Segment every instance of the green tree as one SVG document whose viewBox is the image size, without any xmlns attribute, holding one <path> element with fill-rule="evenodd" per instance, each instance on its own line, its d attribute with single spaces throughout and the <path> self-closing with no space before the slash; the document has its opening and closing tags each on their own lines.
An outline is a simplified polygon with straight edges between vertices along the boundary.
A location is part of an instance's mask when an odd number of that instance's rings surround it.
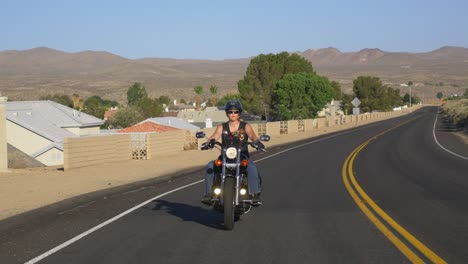
<svg viewBox="0 0 468 264">
<path fill-rule="evenodd" d="M 221 107 L 225 106 L 226 103 L 230 100 L 239 100 L 241 99 L 240 94 L 236 93 L 237 94 L 229 93 L 222 97 L 217 101 L 217 105 L 215 106 Z"/>
<path fill-rule="evenodd" d="M 443 97 L 443 93 L 442 92 L 438 92 L 436 96 L 438 99 L 442 99 Z"/>
<path fill-rule="evenodd" d="M 341 87 L 340 83 L 336 81 L 331 81 L 331 85 L 335 92 L 334 95 L 334 99 L 337 100 L 342 100 L 343 96 L 342 94 Z"/>
<path fill-rule="evenodd" d="M 163 95 L 164 96 L 160 96 L 158 99 L 158 100 L 161 105 L 166 104 L 164 105 L 168 106 L 172 103 L 171 99 L 167 96 Z"/>
<path fill-rule="evenodd" d="M 101 101 L 99 96 L 91 96 L 85 100 L 83 105 L 84 107 L 82 111 L 93 116 L 97 117 L 102 119 L 106 110 L 106 106 L 101 105 Z"/>
<path fill-rule="evenodd" d="M 163 107 L 159 100 L 154 98 L 153 98 L 146 97 L 138 101 L 136 108 L 140 113 L 142 115 L 143 119 L 151 118 L 152 117 L 156 117 L 160 116 L 163 110 Z"/>
<path fill-rule="evenodd" d="M 203 95 L 204 89 L 202 86 L 197 86 L 193 88 L 195 89 L 194 90 L 197 96 L 196 101 L 196 107 L 198 111 L 200 111 L 201 101 L 201 96 Z"/>
<path fill-rule="evenodd" d="M 329 80 L 325 77 L 309 73 L 298 73 L 285 75 L 283 79 L 279 80 L 275 85 L 273 92 L 272 102 L 273 110 L 273 119 L 289 120 L 294 119 L 303 119 L 316 117 L 318 112 L 332 99 L 335 94 L 335 91 Z"/>
<path fill-rule="evenodd" d="M 386 106 L 387 110 L 391 109 L 395 107 L 402 106 L 403 104 L 402 98 L 400 94 L 400 90 L 387 87 Z"/>
<path fill-rule="evenodd" d="M 405 94 L 402 99 L 402 100 L 404 103 L 408 104 L 410 103 L 410 99 L 411 97 L 411 102 L 412 106 L 414 104 L 418 104 L 420 102 L 420 98 L 415 96 L 411 96 L 407 93 L 405 93 Z"/>
<path fill-rule="evenodd" d="M 40 99 L 41 100 L 49 100 L 66 106 L 72 108 L 74 107 L 73 102 L 73 100 L 67 95 L 56 94 L 52 95 L 41 96 Z"/>
<path fill-rule="evenodd" d="M 118 110 L 114 116 L 109 121 L 109 126 L 116 129 L 121 128 L 125 128 L 136 124 L 144 120 L 145 119 L 143 116 L 136 107 L 129 106 L 131 107 L 122 108 Z"/>
<path fill-rule="evenodd" d="M 465 88 L 464 95 L 465 98 L 468 98 L 468 88 Z"/>
<path fill-rule="evenodd" d="M 355 97 L 351 94 L 343 94 L 342 103 L 341 107 L 346 115 L 349 113 L 352 113 L 353 105 L 352 106 L 351 102 L 354 98 Z"/>
<path fill-rule="evenodd" d="M 277 54 L 270 54 L 266 55 L 262 54 L 252 59 L 246 71 L 246 73 L 243 79 L 238 81 L 238 88 L 244 108 L 250 113 L 257 115 L 262 115 L 265 111 L 265 107 L 269 113 L 271 109 L 272 92 L 276 82 L 281 79 L 287 74 L 304 72 L 308 73 L 315 74 L 311 63 L 304 58 L 296 54 L 290 54 L 286 52 L 284 52 Z"/>
<path fill-rule="evenodd" d="M 363 112 L 370 112 L 376 110 L 389 110 L 390 104 L 388 98 L 388 87 L 384 86 L 379 78 L 370 76 L 360 76 L 353 81 L 353 91 L 356 97 L 360 99 L 361 103 L 360 107 Z"/>
<path fill-rule="evenodd" d="M 413 81 L 408 81 L 408 86 L 412 86 L 413 85 Z"/>
<path fill-rule="evenodd" d="M 212 106 L 216 106 L 217 97 L 218 87 L 215 85 L 211 85 L 209 89 L 211 94 L 211 104 Z"/>
<path fill-rule="evenodd" d="M 133 105 L 137 104 L 140 100 L 147 97 L 148 96 L 144 85 L 142 83 L 136 82 L 131 86 L 130 86 L 127 92 L 127 99 L 128 105 Z"/>
<path fill-rule="evenodd" d="M 82 111 L 86 113 L 102 119 L 106 110 L 112 107 L 118 106 L 119 104 L 115 101 L 114 101 L 103 99 L 99 96 L 96 95 L 89 97 L 84 101 Z"/>
</svg>

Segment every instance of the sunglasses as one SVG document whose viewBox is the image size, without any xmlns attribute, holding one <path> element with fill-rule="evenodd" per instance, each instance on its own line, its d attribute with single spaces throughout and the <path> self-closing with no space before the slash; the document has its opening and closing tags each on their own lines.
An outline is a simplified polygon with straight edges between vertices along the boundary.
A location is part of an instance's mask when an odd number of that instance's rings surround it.
<svg viewBox="0 0 468 264">
<path fill-rule="evenodd" d="M 226 112 L 229 114 L 239 114 L 239 111 L 235 110 L 230 110 Z"/>
</svg>

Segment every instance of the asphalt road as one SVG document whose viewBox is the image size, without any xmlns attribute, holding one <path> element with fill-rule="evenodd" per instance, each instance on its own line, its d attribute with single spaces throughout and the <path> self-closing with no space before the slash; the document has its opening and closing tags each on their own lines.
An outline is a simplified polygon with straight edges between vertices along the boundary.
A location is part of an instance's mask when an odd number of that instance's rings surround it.
<svg viewBox="0 0 468 264">
<path fill-rule="evenodd" d="M 468 241 L 468 161 L 443 150 L 434 140 L 433 129 L 437 108 L 428 106 L 410 115 L 285 146 L 272 148 L 266 153 L 253 156 L 264 180 L 263 204 L 236 222 L 234 231 L 223 231 L 222 215 L 199 203 L 204 185 L 198 183 L 155 199 L 159 195 L 201 179 L 201 171 L 165 182 L 100 198 L 68 209 L 51 208 L 45 213 L 38 212 L 27 221 L 0 232 L 0 263 L 21 263 L 38 257 L 39 263 L 352 263 L 392 263 L 431 262 L 468 263 L 468 250 L 464 249 Z M 146 200 L 150 202 L 66 246 L 61 244 L 91 228 Z M 459 147 L 459 142 L 446 136 L 443 143 L 446 148 Z M 436 137 L 439 132 L 436 125 Z"/>
</svg>

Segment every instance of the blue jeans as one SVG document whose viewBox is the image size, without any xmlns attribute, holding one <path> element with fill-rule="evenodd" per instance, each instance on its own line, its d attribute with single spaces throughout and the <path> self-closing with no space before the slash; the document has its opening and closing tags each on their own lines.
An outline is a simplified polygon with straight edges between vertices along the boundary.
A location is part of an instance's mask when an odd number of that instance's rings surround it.
<svg viewBox="0 0 468 264">
<path fill-rule="evenodd" d="M 261 192 L 261 187 L 260 180 L 256 165 L 252 163 L 248 163 L 250 164 L 247 166 L 248 184 L 249 194 L 256 194 Z M 213 182 L 214 178 L 214 161 L 210 161 L 207 165 L 206 169 L 205 180 L 205 193 L 211 193 L 212 191 Z"/>
</svg>

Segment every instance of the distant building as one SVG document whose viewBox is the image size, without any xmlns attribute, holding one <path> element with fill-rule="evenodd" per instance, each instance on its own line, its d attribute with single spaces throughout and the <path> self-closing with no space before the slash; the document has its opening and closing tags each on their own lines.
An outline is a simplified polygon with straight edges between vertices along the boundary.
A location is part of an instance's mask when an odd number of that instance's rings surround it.
<svg viewBox="0 0 468 264">
<path fill-rule="evenodd" d="M 6 106 L 7 132 L 7 142 L 11 145 L 32 157 L 47 166 L 58 165 L 63 165 L 63 143 L 65 138 L 70 137 L 76 137 L 93 134 L 99 134 L 99 128 L 105 121 L 95 117 L 57 103 L 52 101 L 14 101 L 2 103 Z"/>
<path fill-rule="evenodd" d="M 204 111 L 180 111 L 177 116 L 178 118 L 186 121 L 186 122 L 194 124 L 203 128 L 208 127 L 207 124 L 211 125 L 211 127 L 215 127 L 219 124 L 229 121 L 227 117 L 224 110 L 221 110 L 216 107 L 206 107 Z"/>
</svg>

